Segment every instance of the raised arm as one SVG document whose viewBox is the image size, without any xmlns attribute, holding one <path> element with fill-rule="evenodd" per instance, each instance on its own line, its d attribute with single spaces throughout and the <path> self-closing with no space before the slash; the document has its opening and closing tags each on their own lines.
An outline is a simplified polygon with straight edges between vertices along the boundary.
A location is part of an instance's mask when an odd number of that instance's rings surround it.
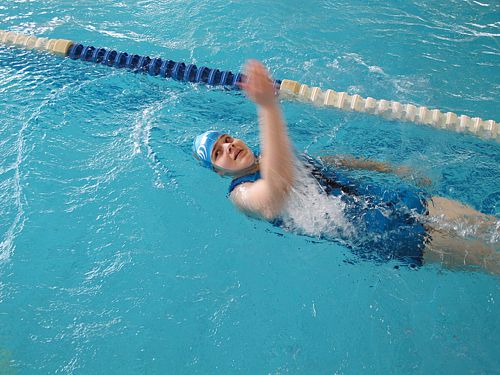
<svg viewBox="0 0 500 375">
<path fill-rule="evenodd" d="M 243 211 L 269 219 L 275 217 L 282 209 L 294 180 L 293 157 L 290 141 L 288 137 L 280 106 L 277 101 L 273 84 L 265 67 L 259 61 L 248 61 L 246 68 L 246 80 L 241 85 L 247 95 L 257 106 L 259 120 L 261 151 L 260 169 L 262 178 L 256 182 L 243 184 L 232 192 L 231 199 Z"/>
</svg>

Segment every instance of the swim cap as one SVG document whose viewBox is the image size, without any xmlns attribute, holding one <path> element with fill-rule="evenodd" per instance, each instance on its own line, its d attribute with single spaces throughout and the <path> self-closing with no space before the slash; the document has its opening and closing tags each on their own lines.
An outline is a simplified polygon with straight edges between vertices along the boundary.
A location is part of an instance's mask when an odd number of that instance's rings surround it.
<svg viewBox="0 0 500 375">
<path fill-rule="evenodd" d="M 210 168 L 214 167 L 211 161 L 211 153 L 214 145 L 217 140 L 223 133 L 216 131 L 208 131 L 199 135 L 194 139 L 193 144 L 193 153 L 196 158 L 201 161 L 201 162 L 204 167 Z"/>
</svg>

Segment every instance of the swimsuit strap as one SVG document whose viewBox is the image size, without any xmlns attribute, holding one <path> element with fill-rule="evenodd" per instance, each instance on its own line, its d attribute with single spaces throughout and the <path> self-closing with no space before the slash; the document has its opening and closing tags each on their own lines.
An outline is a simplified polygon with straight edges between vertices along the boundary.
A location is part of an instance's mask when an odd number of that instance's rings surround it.
<svg viewBox="0 0 500 375">
<path fill-rule="evenodd" d="M 228 197 L 234 189 L 239 185 L 248 182 L 254 182 L 262 178 L 261 177 L 260 171 L 255 172 L 255 173 L 239 177 L 232 180 L 228 190 Z"/>
</svg>

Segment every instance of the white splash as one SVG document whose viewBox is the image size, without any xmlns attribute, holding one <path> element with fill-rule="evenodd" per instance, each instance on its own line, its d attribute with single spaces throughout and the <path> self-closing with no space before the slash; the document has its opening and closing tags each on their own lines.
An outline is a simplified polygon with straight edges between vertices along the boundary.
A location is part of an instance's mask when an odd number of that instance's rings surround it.
<svg viewBox="0 0 500 375">
<path fill-rule="evenodd" d="M 150 143 L 151 137 L 151 132 L 158 118 L 158 114 L 168 103 L 164 101 L 159 101 L 144 108 L 136 118 L 135 121 L 134 127 L 130 136 L 132 143 L 132 155 L 135 156 L 140 154 L 144 150 L 151 166 L 155 174 L 155 178 L 154 185 L 159 188 L 163 188 L 165 186 L 162 180 L 162 176 L 170 174 L 172 172 L 160 163 Z"/>
<path fill-rule="evenodd" d="M 343 238 L 350 237 L 354 231 L 353 226 L 346 219 L 344 215 L 344 204 L 339 197 L 335 196 L 327 195 L 319 184 L 301 163 L 296 161 L 296 180 L 281 216 L 285 228 L 289 229 L 302 234 L 317 238 L 326 236 L 330 237 Z"/>
</svg>

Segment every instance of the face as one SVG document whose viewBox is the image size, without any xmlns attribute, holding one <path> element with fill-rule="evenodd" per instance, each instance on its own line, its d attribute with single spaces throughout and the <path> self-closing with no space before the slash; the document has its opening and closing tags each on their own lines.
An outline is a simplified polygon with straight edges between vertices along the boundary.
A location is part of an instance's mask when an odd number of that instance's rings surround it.
<svg viewBox="0 0 500 375">
<path fill-rule="evenodd" d="M 256 158 L 254 154 L 242 140 L 231 137 L 230 135 L 224 134 L 218 138 L 212 150 L 211 159 L 214 166 L 218 169 L 234 172 L 240 171 L 250 167 L 255 163 Z"/>
</svg>

